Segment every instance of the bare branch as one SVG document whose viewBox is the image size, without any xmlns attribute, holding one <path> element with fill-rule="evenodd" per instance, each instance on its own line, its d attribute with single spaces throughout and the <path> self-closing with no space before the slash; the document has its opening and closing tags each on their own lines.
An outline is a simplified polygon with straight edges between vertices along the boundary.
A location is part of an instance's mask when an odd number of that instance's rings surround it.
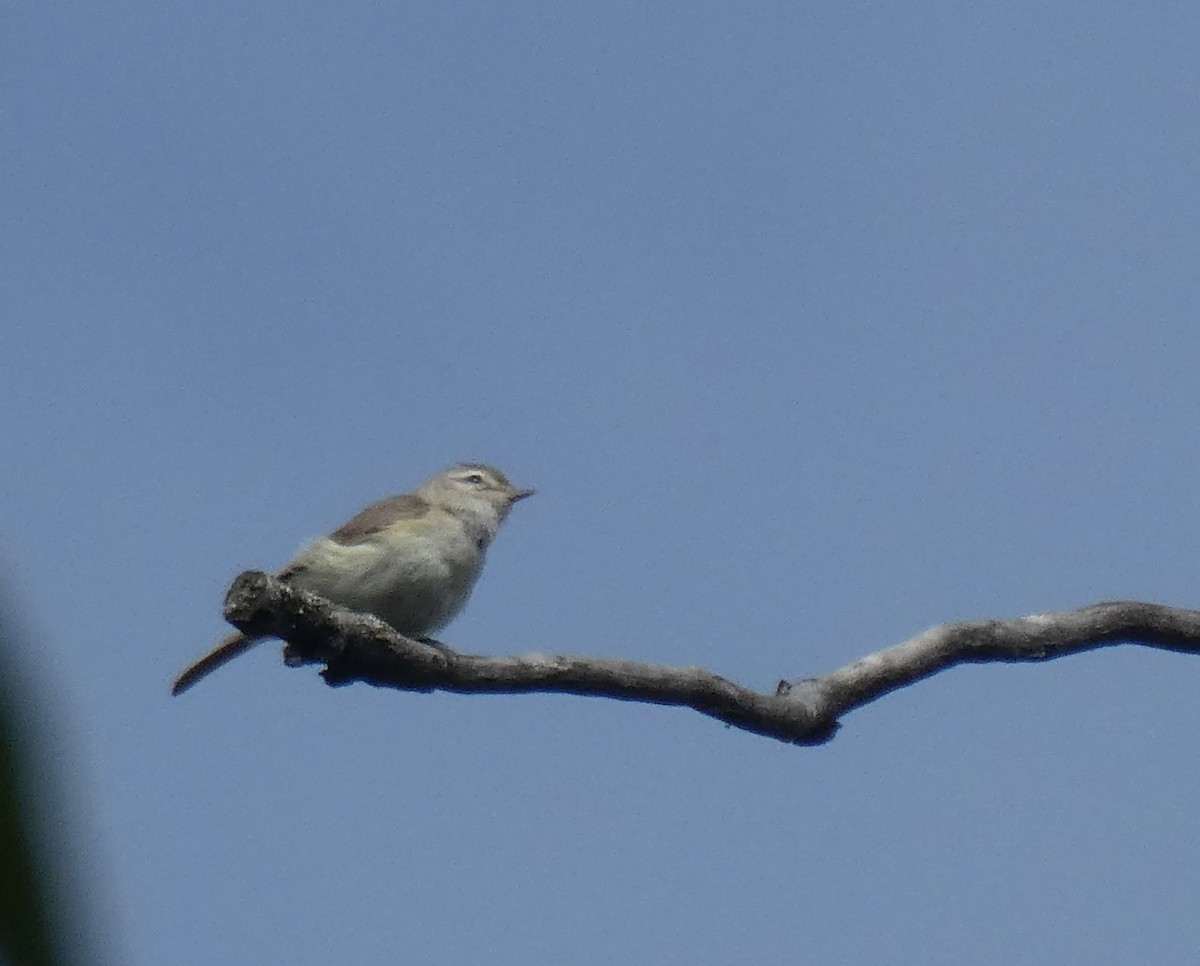
<svg viewBox="0 0 1200 966">
<path fill-rule="evenodd" d="M 942 624 L 820 677 L 780 682 L 772 695 L 750 690 L 700 668 L 662 666 L 622 660 L 536 653 L 507 657 L 461 654 L 438 643 L 405 638 L 379 620 L 341 608 L 259 571 L 246 571 L 233 582 L 225 601 L 225 618 L 247 635 L 280 637 L 288 643 L 285 653 L 289 665 L 325 663 L 324 678 L 331 686 L 355 682 L 418 692 L 440 690 L 461 693 L 565 693 L 689 707 L 739 728 L 794 744 L 815 745 L 832 739 L 841 716 L 885 694 L 962 663 L 1041 661 L 1119 643 L 1133 643 L 1186 653 L 1200 653 L 1200 612 L 1135 601 L 1103 602 L 1068 611 L 1015 618 Z"/>
</svg>

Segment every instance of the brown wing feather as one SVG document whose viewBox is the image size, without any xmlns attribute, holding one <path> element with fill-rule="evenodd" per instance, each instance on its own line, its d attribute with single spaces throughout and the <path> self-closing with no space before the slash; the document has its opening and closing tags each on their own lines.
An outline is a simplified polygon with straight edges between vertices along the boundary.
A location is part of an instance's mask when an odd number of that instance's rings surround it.
<svg viewBox="0 0 1200 966">
<path fill-rule="evenodd" d="M 429 509 L 429 504 L 424 498 L 411 494 L 402 494 L 382 499 L 369 505 L 332 533 L 330 539 L 345 546 L 363 542 L 400 520 L 417 518 L 424 515 Z"/>
</svg>

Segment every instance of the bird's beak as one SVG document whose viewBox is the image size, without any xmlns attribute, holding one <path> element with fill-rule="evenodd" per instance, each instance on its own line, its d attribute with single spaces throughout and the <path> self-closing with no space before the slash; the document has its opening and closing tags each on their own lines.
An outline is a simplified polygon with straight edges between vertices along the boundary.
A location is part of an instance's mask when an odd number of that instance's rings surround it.
<svg viewBox="0 0 1200 966">
<path fill-rule="evenodd" d="M 522 488 L 514 491 L 512 498 L 512 503 L 529 497 L 535 494 L 536 490 L 532 488 Z"/>
</svg>

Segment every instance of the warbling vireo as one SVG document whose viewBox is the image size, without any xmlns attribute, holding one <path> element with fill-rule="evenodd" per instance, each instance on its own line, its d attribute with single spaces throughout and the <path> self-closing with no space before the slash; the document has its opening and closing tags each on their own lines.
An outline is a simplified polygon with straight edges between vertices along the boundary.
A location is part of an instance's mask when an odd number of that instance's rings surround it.
<svg viewBox="0 0 1200 966">
<path fill-rule="evenodd" d="M 461 463 L 431 477 L 412 492 L 389 497 L 368 506 L 334 532 L 307 545 L 277 574 L 279 578 L 348 608 L 375 615 L 404 635 L 420 637 L 444 627 L 463 608 L 481 571 L 487 550 L 514 503 L 533 494 L 534 490 L 515 487 L 501 471 L 481 463 Z M 225 663 L 262 640 L 235 633 L 221 641 L 215 648 L 184 670 L 173 683 L 172 692 L 176 696 Z"/>
</svg>

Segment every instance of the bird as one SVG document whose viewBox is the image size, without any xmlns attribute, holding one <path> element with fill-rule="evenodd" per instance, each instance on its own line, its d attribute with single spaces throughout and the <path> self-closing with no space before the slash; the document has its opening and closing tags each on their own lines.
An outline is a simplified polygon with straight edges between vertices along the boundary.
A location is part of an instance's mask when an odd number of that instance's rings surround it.
<svg viewBox="0 0 1200 966">
<path fill-rule="evenodd" d="M 446 626 L 464 607 L 481 572 L 487 550 L 515 503 L 534 494 L 536 490 L 514 486 L 502 471 L 485 463 L 464 461 L 431 476 L 411 492 L 390 496 L 368 505 L 336 530 L 307 544 L 276 575 L 280 580 L 350 609 L 379 617 L 403 635 L 422 638 Z M 176 696 L 265 638 L 233 633 L 182 671 L 171 685 Z"/>
</svg>

